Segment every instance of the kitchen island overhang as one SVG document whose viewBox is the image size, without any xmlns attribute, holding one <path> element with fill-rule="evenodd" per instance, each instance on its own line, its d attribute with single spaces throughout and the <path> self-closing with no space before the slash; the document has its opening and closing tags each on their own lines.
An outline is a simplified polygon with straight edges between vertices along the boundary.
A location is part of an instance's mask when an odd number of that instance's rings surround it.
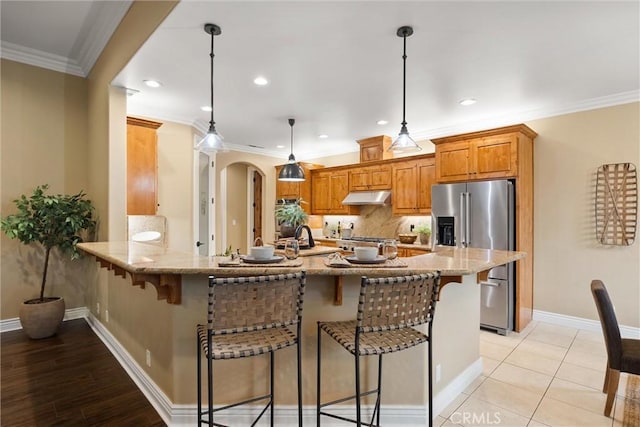
<svg viewBox="0 0 640 427">
<path fill-rule="evenodd" d="M 294 267 L 281 267 L 276 264 L 235 267 L 220 266 L 220 262 L 227 261 L 228 257 L 202 256 L 174 250 L 155 245 L 136 242 L 120 241 L 116 242 L 94 242 L 77 244 L 79 249 L 95 257 L 102 267 L 107 268 L 123 278 L 129 273 L 133 285 L 144 286 L 144 282 L 153 284 L 158 292 L 158 299 L 163 299 L 172 304 L 181 304 L 182 275 L 245 276 L 254 275 L 290 273 L 303 270 L 310 276 L 366 276 L 377 277 L 394 275 L 417 274 L 433 271 L 439 271 L 441 275 L 441 288 L 448 283 L 454 282 L 459 283 L 465 275 L 480 274 L 479 281 L 484 279 L 491 268 L 524 258 L 526 254 L 522 252 L 493 250 L 473 248 L 436 247 L 433 252 L 403 259 L 408 267 L 396 268 L 369 268 L 365 265 L 355 265 L 349 268 L 337 268 L 326 266 L 321 256 L 301 257 L 303 265 Z"/>
<path fill-rule="evenodd" d="M 438 248 L 432 253 L 404 259 L 408 268 L 330 268 L 323 263 L 324 257 L 306 257 L 300 267 L 285 269 L 274 267 L 218 267 L 216 258 L 204 257 L 145 244 L 124 242 L 81 243 L 80 248 L 98 259 L 115 273 L 100 268 L 98 283 L 102 310 L 99 315 L 92 311 L 90 318 L 101 323 L 144 371 L 153 387 L 166 396 L 170 425 L 183 423 L 191 412 L 195 423 L 196 348 L 194 326 L 206 320 L 207 275 L 223 276 L 266 274 L 304 270 L 308 273 L 303 314 L 303 395 L 305 422 L 313 424 L 315 417 L 316 322 L 320 320 L 346 320 L 356 315 L 360 276 L 402 275 L 441 270 L 442 281 L 451 280 L 459 282 L 442 287 L 433 326 L 434 388 L 434 414 L 438 414 L 482 373 L 482 360 L 479 355 L 480 293 L 477 274 L 496 266 L 523 258 L 524 253 L 473 249 Z M 395 354 L 387 355 L 383 370 L 382 414 L 384 425 L 413 424 L 416 419 L 425 426 L 428 397 L 426 344 Z M 257 357 L 214 365 L 216 381 L 234 385 L 216 396 L 216 404 L 251 395 L 267 386 L 262 372 L 266 366 L 266 359 Z M 323 372 L 323 398 L 339 398 L 352 392 L 353 358 L 328 343 L 327 378 Z M 154 303 L 155 290 L 143 291 L 130 285 L 133 277 L 160 281 L 172 277 L 180 279 L 173 291 L 179 291 L 179 303 Z M 286 374 L 284 381 L 280 378 L 277 385 L 276 414 L 288 414 L 288 407 L 296 402 L 295 388 L 286 378 L 294 382 L 295 376 Z M 295 369 L 295 353 L 286 351 L 277 358 L 277 371 L 292 373 Z M 334 305 L 334 281 L 337 276 L 343 279 L 344 305 Z M 376 362 L 367 360 L 363 368 L 369 381 L 375 381 Z M 145 366 L 145 352 L 148 348 L 153 356 L 152 367 Z M 233 425 L 243 422 L 239 419 L 228 420 Z M 384 423 L 385 413 L 394 420 Z M 100 317 L 109 309 L 109 318 Z M 89 301 L 89 307 L 95 307 L 95 301 Z"/>
</svg>

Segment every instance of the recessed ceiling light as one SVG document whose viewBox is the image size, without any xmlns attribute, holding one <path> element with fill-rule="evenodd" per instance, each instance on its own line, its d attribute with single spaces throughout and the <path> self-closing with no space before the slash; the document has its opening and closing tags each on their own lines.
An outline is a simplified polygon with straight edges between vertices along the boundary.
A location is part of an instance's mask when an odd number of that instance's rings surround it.
<svg viewBox="0 0 640 427">
<path fill-rule="evenodd" d="M 327 139 L 329 136 L 326 134 L 321 134 L 317 137 L 323 139 Z"/>
<path fill-rule="evenodd" d="M 203 106 L 202 105 L 201 110 L 206 112 L 210 112 L 212 111 L 212 107 L 208 106 Z"/>
<path fill-rule="evenodd" d="M 465 106 L 469 106 L 474 104 L 477 102 L 476 100 L 472 98 L 467 98 L 469 99 L 464 99 L 459 102 L 459 104 Z"/>
<path fill-rule="evenodd" d="M 377 123 L 379 125 L 384 125 L 388 124 L 388 121 L 384 120 L 378 120 Z"/>
<path fill-rule="evenodd" d="M 269 83 L 267 79 L 261 76 L 254 78 L 254 83 L 259 86 L 263 86 L 268 84 Z"/>
<path fill-rule="evenodd" d="M 276 148 L 281 149 L 286 147 L 283 145 L 277 145 Z"/>
<path fill-rule="evenodd" d="M 142 81 L 149 87 L 156 88 L 158 88 L 162 86 L 163 85 L 159 82 L 154 80 L 146 80 Z"/>
</svg>

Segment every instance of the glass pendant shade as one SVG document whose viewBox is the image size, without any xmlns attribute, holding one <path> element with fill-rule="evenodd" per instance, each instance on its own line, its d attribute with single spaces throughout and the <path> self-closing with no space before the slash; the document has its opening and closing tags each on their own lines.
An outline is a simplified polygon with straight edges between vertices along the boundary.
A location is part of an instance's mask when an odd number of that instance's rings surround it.
<svg viewBox="0 0 640 427">
<path fill-rule="evenodd" d="M 419 151 L 422 149 L 410 136 L 405 126 L 403 126 L 398 136 L 387 150 L 396 153 L 403 153 L 408 152 Z"/>
<path fill-rule="evenodd" d="M 278 178 L 279 181 L 297 182 L 305 181 L 305 177 L 304 172 L 301 166 L 296 162 L 295 157 L 293 153 L 293 127 L 295 120 L 290 118 L 288 121 L 291 128 L 291 152 L 288 158 L 288 162 L 283 166 L 279 173 Z"/>
<path fill-rule="evenodd" d="M 214 129 L 210 129 L 208 133 L 204 136 L 196 146 L 195 149 L 199 151 L 206 152 L 226 152 L 227 150 L 224 145 L 222 136 Z"/>
<path fill-rule="evenodd" d="M 205 32 L 211 36 L 210 65 L 210 102 L 211 110 L 210 115 L 209 130 L 205 136 L 194 148 L 199 151 L 212 153 L 220 151 L 224 152 L 227 151 L 224 145 L 222 136 L 215 130 L 214 111 L 214 50 L 214 37 L 221 34 L 221 28 L 215 24 L 207 23 L 204 27 Z"/>
<path fill-rule="evenodd" d="M 407 37 L 413 35 L 413 29 L 409 26 L 405 26 L 398 28 L 396 35 L 403 38 L 403 94 L 403 111 L 401 129 L 398 136 L 387 150 L 387 151 L 395 153 L 403 153 L 416 151 L 420 151 L 421 147 L 410 137 L 406 125 L 407 123 L 405 119 L 406 107 L 406 40 Z"/>
</svg>

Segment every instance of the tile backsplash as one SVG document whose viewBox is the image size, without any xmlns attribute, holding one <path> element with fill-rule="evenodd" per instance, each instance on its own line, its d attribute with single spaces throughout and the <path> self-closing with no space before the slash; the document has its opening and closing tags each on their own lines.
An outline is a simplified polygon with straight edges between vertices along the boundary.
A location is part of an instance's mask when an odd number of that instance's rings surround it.
<svg viewBox="0 0 640 427">
<path fill-rule="evenodd" d="M 318 235 L 332 237 L 332 230 L 336 230 L 339 220 L 342 227 L 353 223 L 353 236 L 360 236 L 390 238 L 396 238 L 399 233 L 409 233 L 411 224 L 417 227 L 424 224 L 431 224 L 431 216 L 393 216 L 391 206 L 360 206 L 360 215 L 354 216 L 324 216 L 323 221 L 324 227 L 318 231 Z"/>
</svg>

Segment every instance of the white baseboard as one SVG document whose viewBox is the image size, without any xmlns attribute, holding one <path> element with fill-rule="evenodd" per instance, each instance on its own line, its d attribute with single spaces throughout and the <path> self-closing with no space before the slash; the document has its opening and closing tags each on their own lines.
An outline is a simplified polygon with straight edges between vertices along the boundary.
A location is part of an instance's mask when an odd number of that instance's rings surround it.
<svg viewBox="0 0 640 427">
<path fill-rule="evenodd" d="M 599 321 L 560 314 L 538 310 L 533 310 L 533 320 L 568 327 L 602 333 L 601 325 Z M 619 325 L 622 338 L 631 338 L 640 339 L 640 328 L 622 325 Z"/>
<path fill-rule="evenodd" d="M 63 321 L 78 319 L 87 317 L 89 310 L 85 307 L 79 307 L 77 308 L 67 309 L 64 316 Z M 20 322 L 19 318 L 10 318 L 12 319 L 0 320 L 0 333 L 5 332 L 22 329 L 22 326 Z"/>
</svg>

